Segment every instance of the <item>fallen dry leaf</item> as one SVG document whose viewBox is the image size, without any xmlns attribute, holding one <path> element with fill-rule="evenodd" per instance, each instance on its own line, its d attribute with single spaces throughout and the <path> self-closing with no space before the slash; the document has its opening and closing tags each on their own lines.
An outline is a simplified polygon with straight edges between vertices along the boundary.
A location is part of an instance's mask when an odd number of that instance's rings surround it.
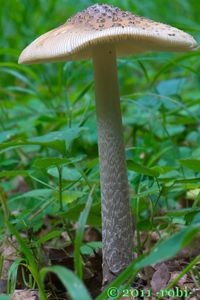
<svg viewBox="0 0 200 300">
<path fill-rule="evenodd" d="M 167 265 L 164 263 L 160 263 L 162 264 L 157 264 L 155 267 L 156 270 L 152 277 L 151 284 L 152 292 L 154 293 L 158 292 L 166 287 L 168 283 L 170 278 L 170 274 Z"/>
<path fill-rule="evenodd" d="M 39 300 L 39 294 L 38 290 L 15 290 L 14 294 L 13 292 L 12 300 Z"/>
</svg>

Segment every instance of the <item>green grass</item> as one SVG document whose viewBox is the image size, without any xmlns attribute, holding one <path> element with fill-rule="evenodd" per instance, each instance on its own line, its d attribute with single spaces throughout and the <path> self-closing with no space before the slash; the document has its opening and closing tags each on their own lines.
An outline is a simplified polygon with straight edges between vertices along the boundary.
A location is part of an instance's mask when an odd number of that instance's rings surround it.
<svg viewBox="0 0 200 300">
<path fill-rule="evenodd" d="M 1 13 L 0 24 L 0 193 L 0 241 L 2 242 L 11 234 L 17 238 L 22 262 L 32 274 L 34 284 L 39 287 L 42 300 L 47 298 L 42 280 L 47 272 L 56 272 L 73 299 L 81 299 L 75 287 L 70 287 L 64 276 L 79 286 L 86 298 L 90 299 L 83 282 L 67 269 L 46 269 L 44 259 L 39 256 L 42 245 L 49 240 L 58 238 L 63 231 L 67 232 L 75 249 L 75 272 L 81 279 L 83 270 L 81 248 L 84 244 L 83 239 L 83 226 L 87 224 L 101 230 L 99 176 L 93 78 L 91 61 L 27 66 L 18 65 L 17 60 L 22 49 L 39 35 L 63 23 L 70 16 L 96 2 L 93 1 L 78 1 L 74 6 L 74 1 L 68 0 L 30 1 L 26 0 L 6 1 L 0 0 Z M 175 255 L 181 249 L 191 242 L 199 232 L 200 214 L 200 134 L 199 130 L 200 110 L 200 51 L 182 54 L 149 53 L 118 60 L 121 100 L 130 186 L 132 191 L 131 204 L 136 220 L 137 242 L 136 249 L 140 260 L 135 262 L 116 279 L 115 286 L 120 286 L 130 281 L 139 269 Z M 196 0 L 153 0 L 133 1 L 106 1 L 108 3 L 150 18 L 173 25 L 190 33 L 200 42 L 200 2 Z M 145 232 L 158 232 L 161 241 L 154 250 L 150 248 L 147 257 L 139 256 L 144 246 L 148 248 L 149 238 L 143 243 L 141 236 Z M 52 217 L 49 227 L 49 232 L 41 239 L 36 235 L 43 226 L 47 215 Z M 200 258 L 193 258 L 181 275 L 193 270 Z M 199 284 L 200 274 L 197 270 L 194 276 Z M 76 233 L 72 228 L 77 221 L 79 225 Z M 106 296 L 106 291 L 97 298 L 103 300 Z M 23 233 L 27 238 L 22 241 L 19 233 Z M 92 196 L 92 202 L 86 206 Z M 183 198 L 186 204 L 181 206 Z M 17 262 L 13 272 L 18 268 Z"/>
</svg>

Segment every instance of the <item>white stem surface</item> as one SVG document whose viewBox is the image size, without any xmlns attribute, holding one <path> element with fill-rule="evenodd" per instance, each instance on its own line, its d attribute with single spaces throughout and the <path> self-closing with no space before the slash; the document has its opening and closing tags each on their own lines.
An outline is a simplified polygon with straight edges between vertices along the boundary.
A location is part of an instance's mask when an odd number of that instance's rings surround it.
<svg viewBox="0 0 200 300">
<path fill-rule="evenodd" d="M 109 282 L 127 266 L 133 260 L 133 223 L 131 217 L 129 201 L 129 192 L 127 174 L 127 168 L 125 158 L 125 152 L 123 140 L 123 134 L 119 92 L 118 84 L 116 58 L 116 52 L 114 47 L 107 45 L 95 48 L 93 52 L 93 58 L 95 82 L 96 106 L 98 133 L 98 140 L 100 164 L 101 191 L 102 205 L 102 228 L 103 250 L 103 285 Z"/>
</svg>

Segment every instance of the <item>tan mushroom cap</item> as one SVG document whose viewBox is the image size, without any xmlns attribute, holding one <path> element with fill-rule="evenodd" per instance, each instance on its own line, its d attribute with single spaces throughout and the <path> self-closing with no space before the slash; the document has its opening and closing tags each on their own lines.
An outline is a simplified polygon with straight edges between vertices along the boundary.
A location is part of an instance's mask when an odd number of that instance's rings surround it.
<svg viewBox="0 0 200 300">
<path fill-rule="evenodd" d="M 19 63 L 34 63 L 88 59 L 92 57 L 92 48 L 97 45 L 102 44 L 114 44 L 116 48 L 117 56 L 122 57 L 133 54 L 150 51 L 187 51 L 194 50 L 198 47 L 197 43 L 192 36 L 176 28 L 135 15 L 129 12 L 123 11 L 118 8 L 108 5 L 95 4 L 91 6 L 67 20 L 67 22 L 57 28 L 50 31 L 42 35 L 24 49 L 19 58 Z"/>
</svg>

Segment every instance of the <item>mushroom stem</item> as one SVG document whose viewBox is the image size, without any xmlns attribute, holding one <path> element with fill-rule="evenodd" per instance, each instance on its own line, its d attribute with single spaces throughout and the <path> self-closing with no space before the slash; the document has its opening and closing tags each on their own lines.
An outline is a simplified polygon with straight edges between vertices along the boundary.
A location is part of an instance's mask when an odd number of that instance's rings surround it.
<svg viewBox="0 0 200 300">
<path fill-rule="evenodd" d="M 103 251 L 103 286 L 111 281 L 133 260 L 133 225 L 129 202 L 129 193 L 126 162 L 125 159 L 125 152 L 123 140 L 123 133 L 117 73 L 116 52 L 114 46 L 109 45 L 95 47 L 93 54 L 94 73 L 95 81 L 96 107 L 98 134 L 98 140 L 100 164 L 101 195 L 102 201 L 102 229 Z"/>
</svg>

